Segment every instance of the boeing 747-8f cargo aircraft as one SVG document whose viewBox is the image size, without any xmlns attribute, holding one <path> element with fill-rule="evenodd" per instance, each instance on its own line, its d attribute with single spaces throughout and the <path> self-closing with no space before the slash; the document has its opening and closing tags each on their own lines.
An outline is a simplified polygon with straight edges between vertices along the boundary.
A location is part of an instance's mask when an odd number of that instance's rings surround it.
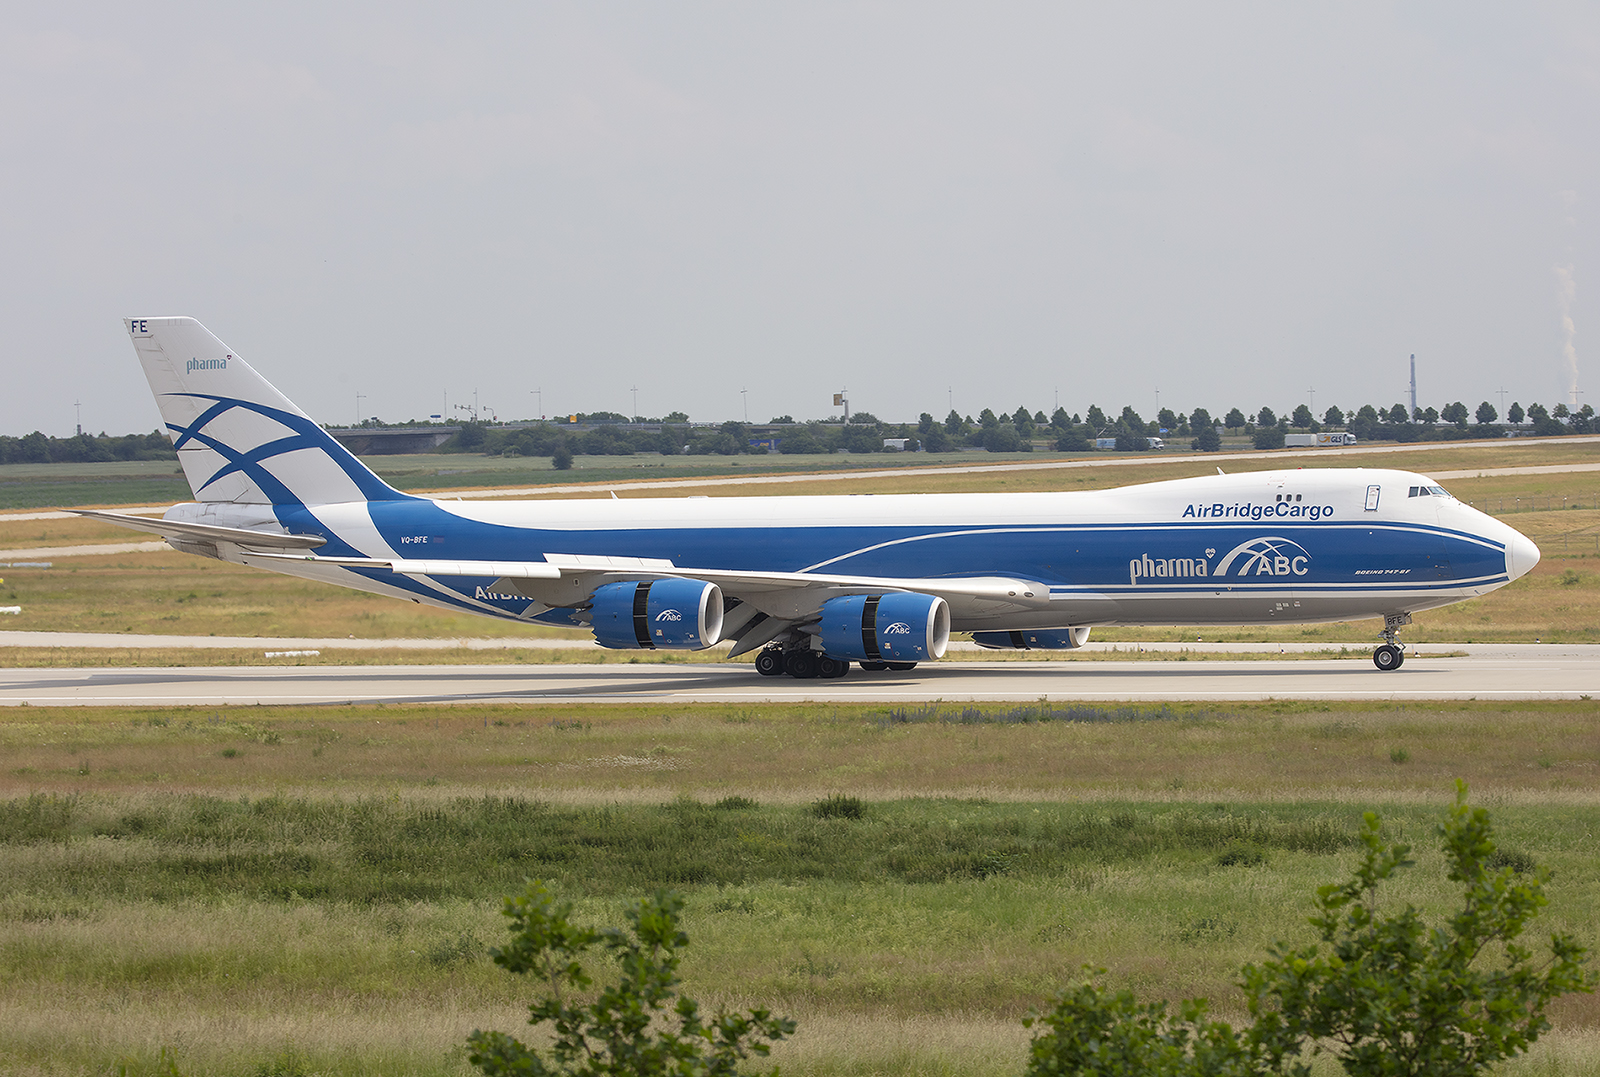
<svg viewBox="0 0 1600 1077">
<path fill-rule="evenodd" d="M 1412 613 L 1485 594 L 1532 570 L 1540 550 L 1517 530 L 1460 503 L 1425 476 L 1395 470 L 1317 469 L 1206 476 L 1094 492 L 494 501 L 439 500 L 408 495 L 388 486 L 193 318 L 132 318 L 125 323 L 197 501 L 174 506 L 159 520 L 100 512 L 85 514 L 162 535 L 178 550 L 455 610 L 523 622 L 588 627 L 604 647 L 697 650 L 727 639 L 765 675 L 838 677 L 855 661 L 863 670 L 900 670 L 943 656 L 951 631 L 968 631 L 986 647 L 1080 647 L 1092 626 L 1312 622 L 1382 617 L 1384 642 L 1373 654 L 1380 671 L 1402 666 L 1398 633 Z"/>
</svg>

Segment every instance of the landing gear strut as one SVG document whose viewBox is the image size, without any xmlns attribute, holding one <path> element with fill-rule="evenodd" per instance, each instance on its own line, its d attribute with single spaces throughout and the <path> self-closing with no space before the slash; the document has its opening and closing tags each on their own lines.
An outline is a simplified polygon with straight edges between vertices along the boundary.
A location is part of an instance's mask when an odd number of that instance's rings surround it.
<svg viewBox="0 0 1600 1077">
<path fill-rule="evenodd" d="M 801 646 L 785 649 L 783 645 L 774 643 L 758 652 L 754 661 L 755 669 L 760 675 L 771 677 L 787 674 L 798 679 L 824 678 L 829 679 L 844 677 L 850 669 L 851 661 Z M 900 662 L 863 660 L 858 663 L 863 671 L 908 671 L 916 668 L 917 662 Z"/>
<path fill-rule="evenodd" d="M 780 646 L 769 646 L 758 653 L 754 662 L 757 672 L 763 676 L 780 676 L 786 673 L 798 679 L 809 679 L 814 678 L 833 679 L 844 677 L 849 671 L 850 661 L 805 648 L 794 648 L 786 651 Z"/>
<path fill-rule="evenodd" d="M 817 677 L 822 678 L 837 678 L 845 676 L 849 668 L 849 661 L 845 659 L 840 659 L 824 654 L 817 659 Z"/>
<path fill-rule="evenodd" d="M 1402 667 L 1404 659 L 1404 650 L 1398 639 L 1400 627 L 1412 623 L 1410 613 L 1386 614 L 1383 635 L 1385 643 L 1377 647 L 1373 654 L 1374 665 L 1381 671 L 1390 671 Z"/>
<path fill-rule="evenodd" d="M 786 672 L 784 657 L 781 648 L 767 648 L 758 653 L 754 663 L 757 672 L 763 676 L 780 676 Z"/>
<path fill-rule="evenodd" d="M 808 649 L 799 649 L 788 652 L 785 656 L 786 671 L 791 676 L 797 679 L 810 679 L 816 677 L 819 671 L 819 654 Z"/>
</svg>

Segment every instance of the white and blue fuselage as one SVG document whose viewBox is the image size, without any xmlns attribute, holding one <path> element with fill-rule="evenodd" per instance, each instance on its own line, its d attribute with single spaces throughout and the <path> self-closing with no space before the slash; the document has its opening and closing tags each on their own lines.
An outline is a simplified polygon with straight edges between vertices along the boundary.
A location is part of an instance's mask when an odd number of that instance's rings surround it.
<svg viewBox="0 0 1600 1077">
<path fill-rule="evenodd" d="M 1526 536 L 1453 498 L 1425 476 L 1397 470 L 1329 468 L 1212 475 L 1093 492 L 471 501 L 419 498 L 389 488 L 191 318 L 131 319 L 128 326 L 198 501 L 171 508 L 155 529 L 177 548 L 445 608 L 519 621 L 590 626 L 608 646 L 698 646 L 732 638 L 736 653 L 761 649 L 769 671 L 828 676 L 855 659 L 866 668 L 899 668 L 942 653 L 949 631 L 970 631 L 991 645 L 1075 646 L 1093 625 L 1246 624 L 1384 617 L 1389 644 L 1411 613 L 1482 595 L 1530 571 L 1540 554 Z"/>
<path fill-rule="evenodd" d="M 1091 492 L 513 501 L 402 500 L 278 508 L 276 521 L 293 531 L 327 537 L 322 555 L 511 562 L 557 553 L 666 560 L 678 566 L 742 573 L 821 574 L 927 580 L 1000 577 L 1040 582 L 1049 600 L 1026 610 L 956 612 L 951 629 L 971 631 L 1128 624 L 1248 623 L 1337 620 L 1423 610 L 1482 595 L 1525 573 L 1538 559 L 1538 549 L 1519 532 L 1447 495 L 1409 496 L 1434 484 L 1422 475 L 1391 470 L 1315 469 L 1208 476 Z M 494 591 L 500 576 L 411 579 L 378 569 L 294 567 L 309 577 L 493 616 L 535 618 L 552 608 L 522 596 Z M 221 519 L 195 505 L 177 518 Z"/>
</svg>

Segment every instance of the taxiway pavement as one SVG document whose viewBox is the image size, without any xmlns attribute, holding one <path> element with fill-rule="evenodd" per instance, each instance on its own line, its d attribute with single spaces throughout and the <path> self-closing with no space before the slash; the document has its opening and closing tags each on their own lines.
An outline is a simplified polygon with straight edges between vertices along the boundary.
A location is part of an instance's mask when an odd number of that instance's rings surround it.
<svg viewBox="0 0 1600 1077">
<path fill-rule="evenodd" d="M 192 706 L 387 703 L 590 703 L 691 702 L 770 703 L 805 701 L 872 703 L 1091 701 L 1364 700 L 1507 700 L 1578 699 L 1600 696 L 1600 646 L 1496 647 L 1484 653 L 1452 657 L 1417 655 L 1396 672 L 1378 672 L 1367 659 L 1338 659 L 1198 661 L 938 662 L 904 673 L 867 673 L 853 668 L 847 678 L 826 681 L 759 677 L 747 663 L 567 665 L 331 666 L 188 667 L 0 670 L 0 706 Z"/>
</svg>

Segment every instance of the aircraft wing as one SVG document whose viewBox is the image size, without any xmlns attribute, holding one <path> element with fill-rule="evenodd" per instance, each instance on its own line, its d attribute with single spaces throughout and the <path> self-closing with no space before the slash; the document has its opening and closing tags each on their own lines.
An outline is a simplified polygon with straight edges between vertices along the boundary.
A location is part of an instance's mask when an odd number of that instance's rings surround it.
<svg viewBox="0 0 1600 1077">
<path fill-rule="evenodd" d="M 1006 577 L 912 578 L 860 576 L 798 572 L 766 572 L 677 566 L 671 560 L 550 553 L 541 562 L 453 561 L 388 558 L 345 558 L 283 553 L 261 553 L 249 558 L 299 561 L 335 567 L 385 570 L 410 577 L 494 577 L 494 590 L 519 593 L 551 605 L 571 605 L 572 594 L 587 596 L 604 583 L 628 580 L 684 578 L 716 584 L 726 596 L 739 602 L 725 620 L 723 637 L 737 640 L 736 655 L 766 644 L 790 626 L 816 617 L 825 601 L 842 595 L 894 592 L 913 592 L 943 597 L 956 617 L 1049 608 L 1050 588 L 1039 582 Z M 563 581 L 553 589 L 544 581 Z"/>
</svg>

